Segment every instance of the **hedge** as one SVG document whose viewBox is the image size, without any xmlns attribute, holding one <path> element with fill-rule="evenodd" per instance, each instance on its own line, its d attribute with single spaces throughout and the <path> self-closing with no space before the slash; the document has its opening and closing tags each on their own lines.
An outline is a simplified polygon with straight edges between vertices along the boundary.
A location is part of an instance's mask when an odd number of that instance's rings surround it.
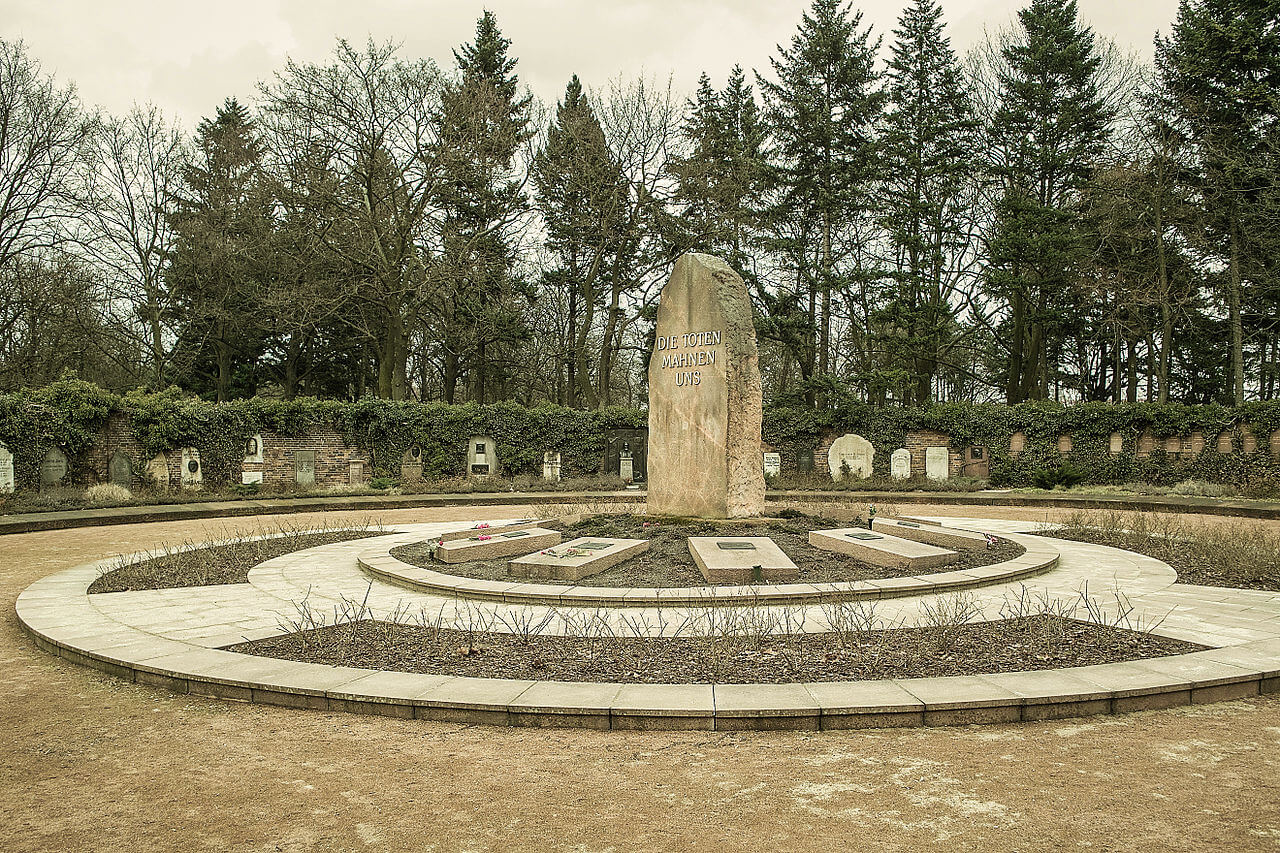
<svg viewBox="0 0 1280 853">
<path fill-rule="evenodd" d="M 13 453 L 19 483 L 37 484 L 41 461 L 52 446 L 67 452 L 76 480 L 78 459 L 96 442 L 112 415 L 122 416 L 147 456 L 191 446 L 198 449 L 210 481 L 230 481 L 248 437 L 261 431 L 293 436 L 328 428 L 371 455 L 375 473 L 396 476 L 403 453 L 415 444 L 423 449 L 424 476 L 436 477 L 458 474 L 464 470 L 467 439 L 473 435 L 491 435 L 506 474 L 537 473 L 544 450 L 560 451 L 565 475 L 588 474 L 602 470 L 609 430 L 642 428 L 648 423 L 645 410 L 620 408 L 585 411 L 547 404 L 529 408 L 510 402 L 489 405 L 400 402 L 366 399 L 354 403 L 306 398 L 289 401 L 256 398 L 216 405 L 178 392 L 113 394 L 87 382 L 66 379 L 41 388 L 0 395 L 0 439 Z M 890 451 L 905 445 L 908 432 L 927 429 L 949 435 L 953 446 L 984 445 L 989 449 L 993 485 L 1025 485 L 1037 471 L 1062 465 L 1058 436 L 1071 433 L 1074 447 L 1066 459 L 1093 483 L 1144 482 L 1167 484 L 1193 478 L 1239 485 L 1280 475 L 1280 468 L 1269 454 L 1268 437 L 1280 427 L 1280 402 L 1252 403 L 1236 408 L 1217 405 L 1024 403 L 1019 405 L 952 403 L 919 408 L 875 407 L 858 401 L 841 401 L 826 409 L 766 408 L 762 437 L 790 458 L 832 433 L 857 432 L 876 446 L 875 473 L 887 477 Z M 1135 457 L 1137 439 L 1147 430 L 1157 439 L 1200 431 L 1207 442 L 1203 454 L 1185 459 L 1164 453 L 1161 442 L 1147 458 Z M 1238 448 L 1242 425 L 1251 426 L 1259 442 L 1256 453 L 1218 453 L 1215 440 L 1220 431 L 1234 431 Z M 1019 430 L 1027 436 L 1025 450 L 1015 458 L 1009 454 L 1009 436 Z M 1109 453 L 1111 433 L 1119 431 L 1125 442 L 1123 454 Z"/>
</svg>

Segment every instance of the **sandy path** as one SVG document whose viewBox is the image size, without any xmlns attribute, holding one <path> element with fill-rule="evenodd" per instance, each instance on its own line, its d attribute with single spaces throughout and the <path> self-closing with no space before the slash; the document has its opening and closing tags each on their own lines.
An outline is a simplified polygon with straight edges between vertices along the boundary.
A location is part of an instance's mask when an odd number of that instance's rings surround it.
<svg viewBox="0 0 1280 853">
<path fill-rule="evenodd" d="M 207 850 L 264 851 L 343 850 L 815 850 L 1280 849 L 1280 697 L 1118 717 L 1003 726 L 843 733 L 653 734 L 470 727 L 250 706 L 185 697 L 124 682 L 41 654 L 17 627 L 12 601 L 35 578 L 99 556 L 174 541 L 270 527 L 267 518 L 137 525 L 0 537 L 2 730 L 9 735 L 0 757 L 0 848 L 6 851 Z M 474 510 L 380 512 L 389 522 L 474 517 Z M 1012 517 L 1008 508 L 911 508 L 918 513 Z M 323 515 L 329 522 L 366 514 Z M 489 508 L 487 517 L 521 514 Z"/>
</svg>

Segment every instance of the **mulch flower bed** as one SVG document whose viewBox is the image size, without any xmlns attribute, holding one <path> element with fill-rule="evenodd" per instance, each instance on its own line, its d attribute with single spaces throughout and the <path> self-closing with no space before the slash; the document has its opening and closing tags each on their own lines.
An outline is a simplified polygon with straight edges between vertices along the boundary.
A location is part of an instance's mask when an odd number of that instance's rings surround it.
<svg viewBox="0 0 1280 853">
<path fill-rule="evenodd" d="M 87 589 L 89 594 L 227 584 L 246 583 L 251 569 L 264 561 L 307 548 L 381 535 L 380 529 L 360 528 L 303 533 L 289 531 L 276 538 L 250 540 L 186 550 L 170 549 L 149 559 L 134 563 L 120 565 L 105 572 Z"/>
<path fill-rule="evenodd" d="M 799 568 L 799 583 L 844 582 L 976 568 L 1010 560 L 1026 552 L 1024 547 L 998 537 L 988 550 L 960 551 L 956 563 L 923 571 L 872 565 L 846 555 L 814 548 L 808 541 L 809 531 L 856 526 L 832 519 L 807 516 L 781 518 L 767 523 L 717 522 L 689 519 L 664 519 L 632 514 L 599 514 L 567 526 L 550 522 L 543 527 L 560 530 L 565 541 L 580 537 L 649 539 L 650 550 L 606 571 L 575 581 L 538 580 L 542 583 L 600 587 L 694 587 L 707 585 L 689 553 L 687 538 L 693 536 L 767 536 L 773 540 Z M 507 559 L 446 564 L 433 560 L 431 542 L 419 542 L 393 548 L 390 555 L 406 563 L 453 575 L 486 580 L 509 580 Z"/>
<path fill-rule="evenodd" d="M 1204 646 L 1121 628 L 1097 625 L 1055 615 L 1040 614 L 1018 618 L 958 625 L 808 634 L 666 639 L 628 636 L 569 637 L 542 635 L 528 637 L 496 632 L 475 632 L 367 619 L 232 645 L 231 651 L 305 662 L 427 674 L 537 680 L 660 683 L 780 683 L 950 676 L 1051 669 L 1127 661 L 1199 651 Z"/>
</svg>

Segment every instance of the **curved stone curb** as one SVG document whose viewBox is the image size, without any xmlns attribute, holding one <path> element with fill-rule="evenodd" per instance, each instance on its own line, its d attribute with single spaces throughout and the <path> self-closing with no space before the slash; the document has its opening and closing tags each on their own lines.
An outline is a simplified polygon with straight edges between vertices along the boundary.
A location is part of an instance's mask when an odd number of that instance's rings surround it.
<svg viewBox="0 0 1280 853">
<path fill-rule="evenodd" d="M 473 579 L 418 567 L 393 557 L 385 547 L 371 546 L 356 557 L 361 569 L 379 580 L 418 592 L 508 603 L 557 606 L 614 607 L 731 604 L 819 604 L 823 602 L 865 600 L 951 592 L 1024 579 L 1048 572 L 1057 566 L 1059 551 L 1043 537 L 1006 535 L 1025 547 L 1027 552 L 1011 560 L 978 568 L 864 581 L 751 585 L 745 586 L 636 588 L 559 585 Z"/>
<path fill-rule="evenodd" d="M 132 681 L 191 695 L 285 706 L 454 722 L 623 729 L 773 730 L 952 725 L 1050 719 L 1196 704 L 1280 692 L 1280 638 L 1170 657 L 1056 670 L 938 678 L 784 684 L 695 684 L 667 685 L 555 682 L 424 675 L 287 661 L 206 648 L 153 635 L 108 619 L 96 610 L 84 590 L 97 572 L 95 564 L 60 573 L 31 585 L 17 600 L 17 616 L 41 649 Z"/>
</svg>

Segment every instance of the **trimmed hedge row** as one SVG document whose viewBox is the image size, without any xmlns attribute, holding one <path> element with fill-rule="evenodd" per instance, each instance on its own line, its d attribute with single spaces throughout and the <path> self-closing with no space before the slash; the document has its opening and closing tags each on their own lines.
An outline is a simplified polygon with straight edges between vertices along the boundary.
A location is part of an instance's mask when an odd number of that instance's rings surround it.
<svg viewBox="0 0 1280 853">
<path fill-rule="evenodd" d="M 228 482 L 242 455 L 245 439 L 259 431 L 299 436 L 318 429 L 335 429 L 350 444 L 370 452 L 375 473 L 396 476 L 403 452 L 416 444 L 423 449 L 424 475 L 435 478 L 463 472 L 467 439 L 474 434 L 494 437 L 504 473 L 537 473 L 544 450 L 559 450 L 565 476 L 600 472 L 605 455 L 608 430 L 643 428 L 648 420 L 644 410 L 620 408 L 584 411 L 547 404 L 529 408 L 508 402 L 484 406 L 362 400 L 358 402 L 254 399 L 216 404 L 185 396 L 175 389 L 160 393 L 117 395 L 80 380 L 63 380 L 41 388 L 0 396 L 0 439 L 13 453 L 19 483 L 37 484 L 41 462 L 50 447 L 61 447 L 74 462 L 98 440 L 111 415 L 122 415 L 146 455 L 188 447 L 198 447 L 209 479 Z M 765 410 L 763 438 L 785 454 L 813 448 L 825 434 L 855 432 L 867 437 L 877 449 L 874 473 L 887 477 L 890 450 L 905 445 L 909 431 L 930 430 L 950 435 L 953 446 L 984 445 L 990 449 L 992 484 L 1028 485 L 1036 471 L 1071 464 L 1092 484 L 1141 481 L 1164 485 L 1193 478 L 1239 485 L 1280 477 L 1280 461 L 1270 457 L 1268 439 L 1280 426 L 1280 403 L 1252 403 L 1238 408 L 1174 404 L 939 404 L 922 408 L 878 407 L 846 400 L 824 410 L 773 407 Z M 1165 453 L 1160 442 L 1149 457 L 1135 456 L 1138 438 L 1148 429 L 1156 439 L 1202 432 L 1206 442 L 1205 451 L 1191 459 Z M 1218 453 L 1215 440 L 1222 431 L 1233 432 L 1237 449 L 1246 425 L 1259 440 L 1256 453 Z M 1026 448 L 1015 457 L 1009 453 L 1009 437 L 1020 430 L 1026 437 Z M 1124 438 L 1124 452 L 1115 456 L 1109 449 L 1111 434 L 1117 432 Z M 1058 450 L 1058 438 L 1070 433 L 1074 448 L 1065 458 Z"/>
</svg>

